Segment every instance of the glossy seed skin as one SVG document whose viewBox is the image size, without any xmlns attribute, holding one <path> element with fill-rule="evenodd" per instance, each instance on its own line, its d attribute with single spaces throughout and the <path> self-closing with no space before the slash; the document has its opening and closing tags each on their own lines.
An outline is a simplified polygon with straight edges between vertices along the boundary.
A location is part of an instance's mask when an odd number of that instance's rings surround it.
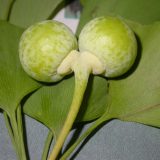
<svg viewBox="0 0 160 160">
<path fill-rule="evenodd" d="M 46 21 L 44 21 L 36 24 L 28 28 L 23 34 L 20 41 L 19 50 L 19 55 L 22 66 L 27 73 L 33 78 L 39 81 L 46 82 L 54 82 L 58 81 L 63 78 L 62 76 L 57 74 L 57 69 L 60 64 L 62 61 L 72 50 L 77 49 L 77 41 L 74 35 L 70 29 L 62 23 L 56 21 L 50 20 Z"/>
<path fill-rule="evenodd" d="M 89 52 L 95 55 L 96 55 L 103 64 L 105 68 L 105 71 L 104 76 L 109 77 L 114 77 L 119 76 L 125 73 L 133 64 L 135 60 L 137 53 L 137 45 L 135 36 L 131 29 L 129 28 L 127 24 L 123 23 L 125 22 L 119 18 L 113 17 L 100 17 L 92 20 L 88 23 L 85 25 L 80 34 L 79 39 L 79 46 L 80 52 L 88 51 Z"/>
</svg>

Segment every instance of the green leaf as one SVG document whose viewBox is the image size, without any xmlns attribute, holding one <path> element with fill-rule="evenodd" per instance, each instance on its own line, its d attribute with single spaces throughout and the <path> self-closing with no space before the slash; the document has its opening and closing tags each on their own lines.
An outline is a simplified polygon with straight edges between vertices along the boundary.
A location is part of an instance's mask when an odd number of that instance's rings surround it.
<svg viewBox="0 0 160 160">
<path fill-rule="evenodd" d="M 109 93 L 111 97 L 111 104 L 109 109 L 109 113 L 113 116 L 112 117 L 127 121 L 133 121 L 155 126 L 160 128 L 160 84 L 158 80 L 160 79 L 160 71 L 159 73 L 160 65 L 159 61 L 160 57 L 160 45 L 159 47 L 160 39 L 160 21 L 151 25 L 145 26 L 137 24 L 130 23 L 138 37 L 139 41 L 139 47 L 137 61 L 132 71 L 133 73 L 125 77 L 122 77 L 122 79 L 110 81 L 110 86 Z"/>
<path fill-rule="evenodd" d="M 67 79 L 66 79 L 57 84 L 50 86 L 43 87 L 33 94 L 26 102 L 24 106 L 24 112 L 30 116 L 38 120 L 44 124 L 49 128 L 50 128 L 55 135 L 55 137 L 58 137 L 58 135 L 66 119 L 72 99 L 73 94 L 74 90 L 74 77 L 71 78 Z M 94 119 L 100 116 L 104 111 L 107 106 L 106 107 L 107 97 L 107 91 L 108 87 L 107 82 L 104 78 L 98 77 L 92 77 L 89 82 L 90 82 L 87 88 L 81 108 L 80 112 L 77 119 L 77 122 L 84 121 L 89 121 Z"/>
<path fill-rule="evenodd" d="M 130 20 L 139 22 L 143 24 L 149 24 L 155 21 L 160 20 L 160 9 L 159 11 L 160 5 L 160 1 L 158 0 L 114 0 L 86 0 L 84 4 L 84 8 L 83 12 L 81 16 L 80 22 L 78 28 L 78 34 L 86 22 L 94 18 L 99 16 L 110 15 L 119 15 L 125 18 Z"/>
<path fill-rule="evenodd" d="M 10 11 L 12 4 L 14 0 L 0 0 L 0 19 L 3 20 L 7 20 L 10 13 Z"/>
<path fill-rule="evenodd" d="M 3 110 L 4 110 L 9 114 L 15 111 L 20 102 L 24 96 L 31 92 L 41 86 L 40 85 L 40 84 L 33 80 L 25 73 L 21 67 L 19 59 L 18 50 L 18 46 L 20 37 L 23 31 L 24 30 L 8 23 L 5 21 L 0 21 L 0 72 L 0 105 Z"/>
<path fill-rule="evenodd" d="M 11 23 L 19 26 L 25 28 L 39 21 L 41 21 L 49 18 L 51 17 L 55 10 L 60 4 L 63 0 L 16 0 L 13 5 L 9 19 L 9 20 Z"/>
<path fill-rule="evenodd" d="M 80 3 L 83 5 L 85 5 L 86 0 L 80 0 Z"/>
</svg>

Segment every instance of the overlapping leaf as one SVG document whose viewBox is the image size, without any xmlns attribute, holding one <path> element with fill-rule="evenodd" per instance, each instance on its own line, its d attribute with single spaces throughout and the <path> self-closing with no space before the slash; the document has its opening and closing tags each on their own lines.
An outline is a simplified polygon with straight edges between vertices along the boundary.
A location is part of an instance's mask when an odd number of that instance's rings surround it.
<svg viewBox="0 0 160 160">
<path fill-rule="evenodd" d="M 21 67 L 18 54 L 18 49 L 19 39 L 23 31 L 23 29 L 17 27 L 7 23 L 6 21 L 0 21 L 0 105 L 3 110 L 5 110 L 8 114 L 14 111 L 17 107 L 17 106 L 20 102 L 24 96 L 41 86 L 37 83 L 37 82 L 33 80 L 25 73 Z"/>
<path fill-rule="evenodd" d="M 50 86 L 43 87 L 33 94 L 27 101 L 24 106 L 24 112 L 30 116 L 38 120 L 43 123 L 54 132 L 57 137 L 65 121 L 72 99 L 74 88 L 74 78 L 72 77 L 73 78 L 66 79 L 57 84 Z M 106 108 L 107 96 L 108 85 L 106 80 L 100 77 L 95 77 L 90 79 L 90 82 L 88 87 L 87 88 L 81 108 L 77 121 L 89 121 L 94 119 L 98 117 L 103 113 L 105 108 Z"/>
<path fill-rule="evenodd" d="M 160 13 L 159 9 L 160 5 L 160 1 L 158 0 L 114 0 L 86 0 L 84 4 L 84 9 L 81 17 L 79 26 L 78 27 L 78 33 L 79 33 L 84 24 L 91 19 L 92 19 L 98 16 L 111 15 L 119 15 L 127 19 L 138 22 L 142 24 L 148 24 L 158 20 L 160 20 Z"/>
<path fill-rule="evenodd" d="M 160 81 L 159 83 L 160 75 L 160 65 L 159 61 L 160 57 L 160 46 L 158 45 L 160 42 L 160 23 L 153 23 L 155 24 L 146 26 L 135 24 L 129 24 L 133 29 L 137 35 L 139 39 L 139 50 L 137 59 L 137 63 L 132 74 L 124 78 L 117 80 L 110 81 L 110 95 L 112 100 L 110 108 L 110 114 L 114 117 L 124 120 L 134 121 L 151 125 L 158 127 L 160 127 Z"/>
<path fill-rule="evenodd" d="M 48 19 L 51 16 L 58 6 L 63 0 L 16 0 L 13 5 L 11 11 L 10 15 L 9 20 L 11 23 L 19 26 L 25 28 L 37 22 Z"/>
<path fill-rule="evenodd" d="M 0 0 L 0 19 L 3 20 L 7 20 L 8 18 L 11 7 L 14 0 Z"/>
</svg>

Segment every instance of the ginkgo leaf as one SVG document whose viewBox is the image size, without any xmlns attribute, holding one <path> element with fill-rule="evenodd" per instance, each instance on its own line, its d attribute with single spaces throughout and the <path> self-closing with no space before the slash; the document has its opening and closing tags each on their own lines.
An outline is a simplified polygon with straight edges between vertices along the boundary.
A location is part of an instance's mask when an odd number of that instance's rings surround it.
<svg viewBox="0 0 160 160">
<path fill-rule="evenodd" d="M 52 86 L 47 86 L 43 87 L 33 94 L 26 102 L 24 106 L 24 112 L 35 119 L 39 120 L 41 122 L 47 126 L 55 135 L 57 137 L 66 119 L 72 99 L 74 88 L 74 77 L 71 78 L 67 79 L 66 79 Z M 99 77 L 91 77 L 89 82 L 90 82 L 89 86 L 87 88 L 81 108 L 77 118 L 77 122 L 85 121 L 89 121 L 98 118 L 104 111 L 107 106 L 107 102 L 108 88 L 107 80 L 103 78 Z"/>
<path fill-rule="evenodd" d="M 130 23 L 130 25 L 133 29 L 139 39 L 139 50 L 137 60 L 138 61 L 135 67 L 135 70 L 131 74 L 124 78 L 118 80 L 114 80 L 110 81 L 110 88 L 109 92 L 111 97 L 111 105 L 109 110 L 111 114 L 115 117 L 123 120 L 134 121 L 147 124 L 148 125 L 152 125 L 160 128 L 160 84 L 158 80 L 160 79 L 160 65 L 158 61 L 160 57 L 160 47 L 158 44 L 160 41 L 160 23 L 158 22 L 151 25 L 145 26 L 137 24 Z"/>
<path fill-rule="evenodd" d="M 0 20 L 7 20 L 9 16 L 11 7 L 13 2 L 13 0 L 0 0 Z"/>
<path fill-rule="evenodd" d="M 1 108 L 7 112 L 8 114 L 16 110 L 17 107 L 23 98 L 25 96 L 29 93 L 40 87 L 40 84 L 36 82 L 36 81 L 30 78 L 23 70 L 20 63 L 18 49 L 19 39 L 23 31 L 24 30 L 8 23 L 5 21 L 0 21 L 0 50 L 0 104 Z"/>
</svg>

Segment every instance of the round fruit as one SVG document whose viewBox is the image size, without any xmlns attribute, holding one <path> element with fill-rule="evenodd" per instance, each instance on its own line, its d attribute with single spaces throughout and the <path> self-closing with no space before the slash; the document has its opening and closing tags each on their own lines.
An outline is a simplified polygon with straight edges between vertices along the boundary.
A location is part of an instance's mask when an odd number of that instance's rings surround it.
<svg viewBox="0 0 160 160">
<path fill-rule="evenodd" d="M 100 17 L 92 20 L 87 24 L 85 25 L 80 34 L 79 39 L 79 46 L 80 52 L 88 51 L 89 52 L 93 54 L 101 61 L 105 68 L 105 73 L 103 74 L 107 77 L 115 77 L 121 75 L 127 71 L 128 71 L 134 62 L 137 54 L 137 45 L 135 36 L 131 29 L 129 28 L 127 24 L 123 23 L 125 22 L 119 18 L 113 17 Z"/>
<path fill-rule="evenodd" d="M 77 49 L 77 41 L 74 35 L 70 29 L 62 23 L 56 21 L 50 20 L 46 21 L 44 21 L 36 24 L 28 28 L 23 34 L 20 41 L 19 50 L 19 54 L 21 63 L 25 71 L 33 78 L 39 81 L 50 82 L 55 82 L 63 78 L 63 76 L 58 74 L 57 73 L 57 69 L 60 64 L 62 61 L 72 50 Z"/>
</svg>

